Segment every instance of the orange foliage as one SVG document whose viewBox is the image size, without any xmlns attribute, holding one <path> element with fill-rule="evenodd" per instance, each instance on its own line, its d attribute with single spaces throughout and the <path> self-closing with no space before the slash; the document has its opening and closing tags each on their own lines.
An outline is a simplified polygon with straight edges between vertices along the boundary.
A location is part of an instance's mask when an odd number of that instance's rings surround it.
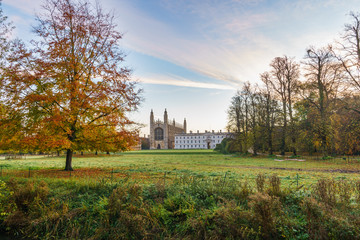
<svg viewBox="0 0 360 240">
<path fill-rule="evenodd" d="M 138 131 L 136 125 L 127 118 L 127 113 L 136 109 L 140 101 L 140 92 L 135 82 L 131 80 L 131 71 L 120 64 L 124 61 L 124 56 L 119 47 L 119 42 L 122 38 L 122 34 L 117 31 L 111 15 L 103 12 L 100 7 L 93 8 L 88 2 L 67 0 L 46 0 L 44 6 L 43 13 L 37 17 L 39 25 L 34 29 L 39 38 L 32 42 L 32 48 L 28 48 L 22 42 L 15 42 L 13 46 L 14 51 L 8 59 L 9 63 L 5 70 L 5 77 L 2 83 L 6 93 L 7 104 L 21 117 L 21 122 L 17 129 L 22 131 L 21 137 L 16 137 L 19 141 L 32 149 L 45 151 L 67 149 L 68 155 L 66 169 L 72 171 L 71 158 L 73 150 L 90 149 L 109 151 L 124 151 L 129 149 L 135 142 Z"/>
</svg>

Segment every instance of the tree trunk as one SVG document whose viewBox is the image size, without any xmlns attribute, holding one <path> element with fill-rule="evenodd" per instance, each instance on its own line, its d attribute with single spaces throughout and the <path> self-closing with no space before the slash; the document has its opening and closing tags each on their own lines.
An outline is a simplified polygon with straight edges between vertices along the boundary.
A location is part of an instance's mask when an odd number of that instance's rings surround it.
<svg viewBox="0 0 360 240">
<path fill-rule="evenodd" d="M 73 171 L 72 164 L 72 160 L 73 150 L 69 149 L 67 149 L 66 158 L 66 162 L 65 171 Z"/>
<path fill-rule="evenodd" d="M 273 151 L 272 136 L 272 132 L 270 128 L 268 130 L 268 143 L 269 151 L 269 155 L 273 155 Z"/>
<path fill-rule="evenodd" d="M 286 106 L 286 102 L 283 102 L 283 121 L 284 121 L 282 130 L 281 143 L 280 150 L 281 148 L 281 155 L 285 156 L 286 142 L 286 137 L 287 125 L 287 121 Z"/>
</svg>

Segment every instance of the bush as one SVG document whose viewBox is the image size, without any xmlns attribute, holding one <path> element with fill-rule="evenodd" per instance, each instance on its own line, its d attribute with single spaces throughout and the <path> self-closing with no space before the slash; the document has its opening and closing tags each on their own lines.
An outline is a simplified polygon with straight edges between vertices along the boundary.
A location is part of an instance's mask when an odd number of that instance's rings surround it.
<svg viewBox="0 0 360 240">
<path fill-rule="evenodd" d="M 317 199 L 326 204 L 329 206 L 335 206 L 336 202 L 336 195 L 337 191 L 336 184 L 334 180 L 325 179 L 321 179 L 315 184 L 314 194 Z"/>
<path fill-rule="evenodd" d="M 128 186 L 121 186 L 113 190 L 113 191 L 108 200 L 108 206 L 107 217 L 102 227 L 98 231 L 95 238 L 108 239 L 145 239 L 152 238 L 152 236 L 157 230 L 157 221 L 151 217 L 151 213 L 149 211 L 149 206 L 145 205 L 142 196 L 142 187 L 136 184 Z"/>
<path fill-rule="evenodd" d="M 5 220 L 6 217 L 14 211 L 14 207 L 16 207 L 11 203 L 12 195 L 13 197 L 13 192 L 11 191 L 10 190 L 6 184 L 6 183 L 0 180 L 0 223 Z"/>
<path fill-rule="evenodd" d="M 261 230 L 264 237 L 266 239 L 276 238 L 277 234 L 276 233 L 276 216 L 280 214 L 281 208 L 281 204 L 279 198 L 269 195 L 265 193 L 256 193 L 250 197 L 249 208 L 251 209 L 253 214 L 252 218 L 253 224 L 258 226 Z"/>
<path fill-rule="evenodd" d="M 242 208 L 236 205 L 235 201 L 229 201 L 231 202 L 226 202 L 221 206 L 213 211 L 208 210 L 203 212 L 199 217 L 189 219 L 189 223 L 191 230 L 189 233 L 191 239 L 258 239 L 262 236 L 258 229 L 254 229 L 250 226 L 251 216 L 250 211 Z"/>
</svg>

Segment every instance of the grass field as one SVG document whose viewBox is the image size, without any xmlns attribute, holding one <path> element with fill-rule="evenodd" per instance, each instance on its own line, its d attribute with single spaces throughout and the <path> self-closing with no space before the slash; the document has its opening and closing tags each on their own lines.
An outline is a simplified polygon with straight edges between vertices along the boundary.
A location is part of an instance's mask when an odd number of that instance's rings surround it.
<svg viewBox="0 0 360 240">
<path fill-rule="evenodd" d="M 260 172 L 268 175 L 277 174 L 285 185 L 294 183 L 308 186 L 322 178 L 349 179 L 357 179 L 360 173 L 360 163 L 356 162 L 348 163 L 342 160 L 305 160 L 300 157 L 297 159 L 286 159 L 270 158 L 265 156 L 261 157 L 241 157 L 234 155 L 225 155 L 209 150 L 148 150 L 146 151 L 135 151 L 111 155 L 75 155 L 73 162 L 74 172 L 70 173 L 62 171 L 65 161 L 65 157 L 49 157 L 29 156 L 25 159 L 7 160 L 0 160 L 0 166 L 3 176 L 45 177 L 52 178 L 100 178 L 104 177 L 119 178 L 129 178 L 134 180 L 150 182 L 156 181 L 160 178 L 165 178 L 170 180 L 184 176 L 194 176 L 200 178 L 214 178 L 225 177 L 231 179 L 254 179 Z"/>
<path fill-rule="evenodd" d="M 151 151 L 138 151 L 108 155 L 75 155 L 73 162 L 74 172 L 64 172 L 65 157 L 28 156 L 24 159 L 8 160 L 0 159 L 0 230 L 29 239 L 341 239 L 360 239 L 360 181 L 359 177 L 360 163 L 355 161 L 348 163 L 341 159 L 323 160 L 259 157 L 245 157 L 233 155 L 225 155 L 209 150 L 155 150 Z"/>
</svg>

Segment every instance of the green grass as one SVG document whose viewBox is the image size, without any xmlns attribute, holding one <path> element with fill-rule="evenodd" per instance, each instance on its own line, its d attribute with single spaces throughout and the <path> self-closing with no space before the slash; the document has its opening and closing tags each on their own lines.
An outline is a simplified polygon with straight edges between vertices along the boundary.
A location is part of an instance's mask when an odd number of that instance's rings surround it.
<svg viewBox="0 0 360 240">
<path fill-rule="evenodd" d="M 75 172 L 64 172 L 65 157 L 46 157 L 9 160 L 0 160 L 1 172 L 0 182 L 0 231 L 7 229 L 13 234 L 26 238 L 51 239 L 208 239 L 360 239 L 360 232 L 358 225 L 360 218 L 360 181 L 357 173 L 342 173 L 329 171 L 342 169 L 349 170 L 359 170 L 359 164 L 355 162 L 350 164 L 338 160 L 280 161 L 265 157 L 242 157 L 234 155 L 225 155 L 209 150 L 152 150 L 99 156 L 89 155 L 81 156 L 75 155 L 73 165 Z M 259 188 L 261 179 L 263 179 L 263 187 Z"/>
<path fill-rule="evenodd" d="M 357 178 L 358 173 L 348 173 L 330 172 L 336 170 L 348 170 L 355 171 L 360 170 L 360 164 L 356 162 L 354 163 L 347 163 L 341 160 L 316 160 L 296 161 L 292 160 L 276 161 L 272 158 L 265 157 L 241 157 L 234 155 L 225 155 L 209 150 L 147 150 L 145 151 L 137 151 L 108 155 L 86 155 L 82 156 L 76 155 L 73 159 L 74 175 L 76 175 L 76 170 L 87 169 L 106 169 L 108 175 L 111 170 L 114 173 L 121 173 L 138 178 L 142 175 L 146 175 L 147 181 L 156 181 L 163 176 L 166 171 L 167 178 L 172 179 L 184 175 L 190 175 L 200 177 L 209 177 L 211 178 L 227 176 L 227 178 L 252 179 L 261 172 L 267 175 L 277 174 L 282 179 L 284 184 L 292 184 L 296 180 L 296 184 L 301 184 L 310 185 L 319 179 L 324 178 L 353 179 Z M 30 168 L 31 170 L 52 169 L 56 169 L 63 170 L 65 162 L 65 156 L 59 157 L 48 157 L 32 158 L 12 160 L 0 160 L 0 167 L 2 167 L 3 174 L 11 175 L 13 171 L 26 171 Z"/>
</svg>

